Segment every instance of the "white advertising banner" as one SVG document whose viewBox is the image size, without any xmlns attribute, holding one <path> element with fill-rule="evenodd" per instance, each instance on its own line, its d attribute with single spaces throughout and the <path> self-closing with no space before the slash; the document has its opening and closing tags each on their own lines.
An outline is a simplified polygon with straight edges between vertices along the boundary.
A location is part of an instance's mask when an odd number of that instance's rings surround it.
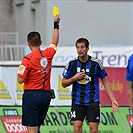
<svg viewBox="0 0 133 133">
<path fill-rule="evenodd" d="M 71 59 L 77 56 L 75 47 L 62 47 L 58 48 L 57 52 L 54 58 L 53 59 L 53 66 L 58 66 L 58 67 L 52 67 L 51 84 L 51 89 L 52 87 L 55 91 L 56 98 L 51 101 L 51 105 L 59 105 L 57 106 L 64 105 L 70 105 L 71 103 L 71 86 L 64 88 L 63 88 L 61 84 L 62 74 L 64 67 L 60 67 L 59 66 L 63 66 Z M 18 84 L 17 81 L 17 75 L 18 67 L 6 67 L 0 66 L 0 105 L 20 105 L 22 104 L 23 84 Z M 116 68 L 120 68 L 120 67 L 124 68 L 128 65 L 127 64 L 128 59 L 132 52 L 131 48 L 127 47 L 109 48 L 110 47 L 106 48 L 99 47 L 101 48 L 96 48 L 90 49 L 89 54 L 89 55 L 97 57 L 102 60 L 103 64 L 105 67 Z"/>
<path fill-rule="evenodd" d="M 96 57 L 98 58 L 102 61 L 104 66 L 107 67 L 126 67 L 127 63 L 127 61 L 129 57 L 133 51 L 133 47 L 104 47 L 100 46 L 102 47 L 92 47 L 92 48 L 90 47 L 88 54 L 94 57 Z M 62 46 L 61 48 L 61 46 L 57 48 L 57 52 L 53 59 L 53 65 L 56 66 L 62 66 L 66 65 L 67 62 L 73 58 L 77 57 L 76 48 L 73 46 Z M 30 52 L 30 51 L 28 47 L 25 47 L 25 54 L 31 53 Z M 43 46 L 42 49 L 45 49 Z"/>
<path fill-rule="evenodd" d="M 0 67 L 0 105 L 22 105 L 22 100 L 23 88 L 23 84 L 18 84 L 17 81 L 17 73 L 18 67 Z M 70 105 L 71 97 L 71 86 L 67 88 L 63 88 L 61 85 L 61 77 L 63 69 L 64 68 L 52 68 L 51 83 L 51 88 L 53 88 L 55 92 L 56 98 L 51 100 L 51 105 Z"/>
<path fill-rule="evenodd" d="M 21 105 L 21 98 L 23 90 L 23 88 L 19 88 L 19 86 L 22 86 L 17 84 L 17 68 L 13 67 L 0 67 L 0 105 Z"/>
<path fill-rule="evenodd" d="M 132 52 L 133 54 L 133 48 L 129 47 L 93 47 L 92 49 L 91 47 L 88 53 L 90 55 L 94 57 L 96 57 L 100 59 L 103 63 L 104 66 L 107 67 L 126 67 L 128 59 L 131 54 Z M 68 46 L 70 47 L 59 47 L 57 50 L 57 52 L 53 60 L 53 65 L 57 66 L 58 65 L 64 66 L 69 60 L 75 57 L 77 57 L 76 48 L 72 46 Z"/>
<path fill-rule="evenodd" d="M 0 67 L 0 105 L 22 105 L 22 104 L 23 84 L 18 84 L 17 81 L 17 67 Z M 54 106 L 70 106 L 71 104 L 71 92 L 72 86 L 71 86 L 64 88 L 62 86 L 62 74 L 64 67 L 52 67 L 51 76 L 51 88 L 54 89 L 56 98 L 51 100 L 51 105 Z M 124 68 L 109 68 L 105 67 L 106 70 L 109 75 L 109 80 L 117 100 L 120 106 L 122 105 L 127 106 L 128 104 L 126 94 L 125 96 L 126 90 L 126 79 L 125 81 L 126 69 Z M 105 106 L 110 105 L 111 105 L 110 100 L 101 82 L 99 82 L 101 101 L 101 105 Z M 117 76 L 116 74 L 117 71 Z"/>
</svg>

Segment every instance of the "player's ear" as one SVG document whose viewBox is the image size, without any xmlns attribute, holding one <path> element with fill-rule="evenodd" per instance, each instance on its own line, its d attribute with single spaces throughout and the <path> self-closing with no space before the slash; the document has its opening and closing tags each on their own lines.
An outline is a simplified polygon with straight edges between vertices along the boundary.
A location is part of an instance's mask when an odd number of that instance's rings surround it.
<svg viewBox="0 0 133 133">
<path fill-rule="evenodd" d="M 40 46 L 42 43 L 42 41 L 40 41 Z"/>
<path fill-rule="evenodd" d="M 30 48 L 30 43 L 28 41 L 28 45 Z"/>
</svg>

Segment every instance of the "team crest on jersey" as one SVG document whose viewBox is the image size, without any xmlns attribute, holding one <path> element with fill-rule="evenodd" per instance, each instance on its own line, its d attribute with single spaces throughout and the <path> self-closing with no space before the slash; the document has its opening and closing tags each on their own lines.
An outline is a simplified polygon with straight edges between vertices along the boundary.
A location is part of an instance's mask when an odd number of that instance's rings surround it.
<svg viewBox="0 0 133 133">
<path fill-rule="evenodd" d="M 40 65 L 45 68 L 46 68 L 46 67 L 48 63 L 47 59 L 43 57 L 42 57 L 40 61 Z"/>
<path fill-rule="evenodd" d="M 82 80 L 80 80 L 76 81 L 80 84 L 86 84 L 91 81 L 91 77 L 90 77 L 87 75 L 86 74 Z"/>
<path fill-rule="evenodd" d="M 22 65 L 20 65 L 18 69 L 18 73 L 22 75 L 23 75 L 24 71 L 25 71 L 26 67 Z"/>
</svg>

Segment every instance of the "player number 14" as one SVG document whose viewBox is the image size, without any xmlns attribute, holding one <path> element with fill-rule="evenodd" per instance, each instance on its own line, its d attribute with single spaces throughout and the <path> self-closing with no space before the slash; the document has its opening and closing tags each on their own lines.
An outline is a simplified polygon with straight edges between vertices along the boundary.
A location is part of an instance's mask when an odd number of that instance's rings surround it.
<svg viewBox="0 0 133 133">
<path fill-rule="evenodd" d="M 76 118 L 76 112 L 74 111 L 72 112 L 71 113 L 71 118 Z"/>
</svg>

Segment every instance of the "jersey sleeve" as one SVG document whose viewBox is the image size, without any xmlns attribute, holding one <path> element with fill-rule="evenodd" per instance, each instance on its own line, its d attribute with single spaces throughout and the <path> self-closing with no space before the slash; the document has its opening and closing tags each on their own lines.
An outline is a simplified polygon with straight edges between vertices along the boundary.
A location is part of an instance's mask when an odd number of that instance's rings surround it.
<svg viewBox="0 0 133 133">
<path fill-rule="evenodd" d="M 54 54 L 55 55 L 57 48 L 56 44 L 53 42 L 51 42 L 45 50 L 46 56 L 49 58 L 53 58 Z"/>
<path fill-rule="evenodd" d="M 101 61 L 99 59 L 98 64 L 98 74 L 100 79 L 102 79 L 107 76 L 108 76 L 106 71 L 105 70 Z"/>
<path fill-rule="evenodd" d="M 24 57 L 18 69 L 18 71 L 17 75 L 22 78 L 26 79 L 29 68 L 30 67 L 29 62 L 29 58 L 25 57 Z"/>
<path fill-rule="evenodd" d="M 65 67 L 63 71 L 62 76 L 67 79 L 72 77 L 72 69 L 70 61 Z"/>
<path fill-rule="evenodd" d="M 126 80 L 129 81 L 133 81 L 133 55 L 131 56 L 130 57 L 128 61 L 128 64 L 126 70 Z"/>
</svg>

